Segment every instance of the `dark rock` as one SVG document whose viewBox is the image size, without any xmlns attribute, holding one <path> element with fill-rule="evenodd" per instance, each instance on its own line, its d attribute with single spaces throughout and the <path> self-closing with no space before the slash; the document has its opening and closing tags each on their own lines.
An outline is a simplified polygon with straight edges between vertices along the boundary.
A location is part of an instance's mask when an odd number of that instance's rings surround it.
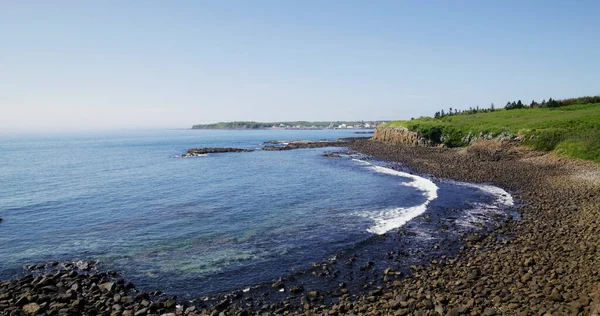
<svg viewBox="0 0 600 316">
<path fill-rule="evenodd" d="M 304 290 L 305 289 L 301 286 L 291 286 L 289 289 L 290 292 L 295 294 L 302 293 Z"/>
<path fill-rule="evenodd" d="M 20 307 L 25 305 L 30 302 L 29 301 L 26 296 L 21 296 L 15 303 L 15 305 Z"/>
<path fill-rule="evenodd" d="M 289 150 L 305 148 L 311 148 L 334 147 L 345 147 L 347 144 L 347 142 L 343 140 L 336 141 L 295 141 L 289 142 L 284 145 L 266 145 L 261 149 L 268 151 L 272 151 Z"/>
<path fill-rule="evenodd" d="M 222 311 L 226 309 L 226 308 L 230 306 L 230 301 L 228 300 L 224 300 L 222 301 L 216 305 L 215 304 L 215 309 L 218 311 Z"/>
<path fill-rule="evenodd" d="M 189 149 L 187 153 L 182 156 L 183 157 L 193 157 L 208 154 L 220 153 L 237 152 L 252 152 L 253 150 L 244 149 L 238 148 L 191 148 L 193 149 Z"/>
<path fill-rule="evenodd" d="M 368 292 L 367 296 L 379 296 L 383 295 L 383 291 L 380 289 L 376 289 L 378 290 L 373 290 Z"/>
</svg>

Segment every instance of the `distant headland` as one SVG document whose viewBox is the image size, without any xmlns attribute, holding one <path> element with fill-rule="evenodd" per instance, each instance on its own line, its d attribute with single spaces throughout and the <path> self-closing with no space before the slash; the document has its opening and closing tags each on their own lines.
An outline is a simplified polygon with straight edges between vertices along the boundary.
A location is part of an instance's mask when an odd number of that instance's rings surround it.
<svg viewBox="0 0 600 316">
<path fill-rule="evenodd" d="M 373 129 L 377 124 L 388 123 L 385 121 L 324 121 L 320 122 L 300 121 L 272 122 L 237 121 L 231 122 L 223 122 L 208 124 L 193 125 L 191 129 L 224 129 L 229 130 L 252 129 L 284 129 L 307 130 L 338 129 Z"/>
</svg>

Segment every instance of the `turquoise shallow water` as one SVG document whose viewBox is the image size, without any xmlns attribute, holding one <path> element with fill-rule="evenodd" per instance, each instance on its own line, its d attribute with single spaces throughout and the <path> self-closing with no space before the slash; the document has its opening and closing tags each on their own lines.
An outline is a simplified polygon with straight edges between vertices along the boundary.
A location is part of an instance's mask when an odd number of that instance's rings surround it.
<svg viewBox="0 0 600 316">
<path fill-rule="evenodd" d="M 98 260 L 103 268 L 115 269 L 144 290 L 160 289 L 173 294 L 189 296 L 222 292 L 272 280 L 278 277 L 309 266 L 313 262 L 323 260 L 368 238 L 382 217 L 401 214 L 382 210 L 410 210 L 430 202 L 431 192 L 414 184 L 415 178 L 383 172 L 353 159 L 330 159 L 322 157 L 323 148 L 273 152 L 229 153 L 182 159 L 172 158 L 192 147 L 235 147 L 256 149 L 268 140 L 327 139 L 355 136 L 353 131 L 249 131 L 164 130 L 150 131 L 29 134 L 5 133 L 0 136 L 0 215 L 4 220 L 0 226 L 0 279 L 20 276 L 24 265 L 66 260 Z M 444 203 L 489 202 L 493 196 L 476 188 L 440 185 L 439 200 Z"/>
</svg>

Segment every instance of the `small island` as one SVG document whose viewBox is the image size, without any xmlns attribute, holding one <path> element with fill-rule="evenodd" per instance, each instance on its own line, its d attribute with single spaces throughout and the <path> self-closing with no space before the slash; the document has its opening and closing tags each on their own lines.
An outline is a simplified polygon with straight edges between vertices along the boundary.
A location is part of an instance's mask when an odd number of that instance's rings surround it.
<svg viewBox="0 0 600 316">
<path fill-rule="evenodd" d="M 305 130 L 341 129 L 373 129 L 380 124 L 386 123 L 388 121 L 320 121 L 316 122 L 304 121 L 265 122 L 243 121 L 234 121 L 232 122 L 223 122 L 208 124 L 203 124 L 193 125 L 191 129 L 213 129 L 236 130 L 259 129 L 282 129 Z"/>
</svg>

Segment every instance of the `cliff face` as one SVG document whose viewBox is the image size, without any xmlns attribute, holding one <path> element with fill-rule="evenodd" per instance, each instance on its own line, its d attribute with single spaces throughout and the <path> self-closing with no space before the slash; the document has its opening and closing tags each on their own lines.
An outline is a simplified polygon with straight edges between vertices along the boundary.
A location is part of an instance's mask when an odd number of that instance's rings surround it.
<svg viewBox="0 0 600 316">
<path fill-rule="evenodd" d="M 418 133 L 410 131 L 404 127 L 384 126 L 377 126 L 374 131 L 374 135 L 373 139 L 379 141 L 400 145 L 417 146 L 428 147 L 435 145 L 429 141 L 419 137 Z"/>
</svg>

